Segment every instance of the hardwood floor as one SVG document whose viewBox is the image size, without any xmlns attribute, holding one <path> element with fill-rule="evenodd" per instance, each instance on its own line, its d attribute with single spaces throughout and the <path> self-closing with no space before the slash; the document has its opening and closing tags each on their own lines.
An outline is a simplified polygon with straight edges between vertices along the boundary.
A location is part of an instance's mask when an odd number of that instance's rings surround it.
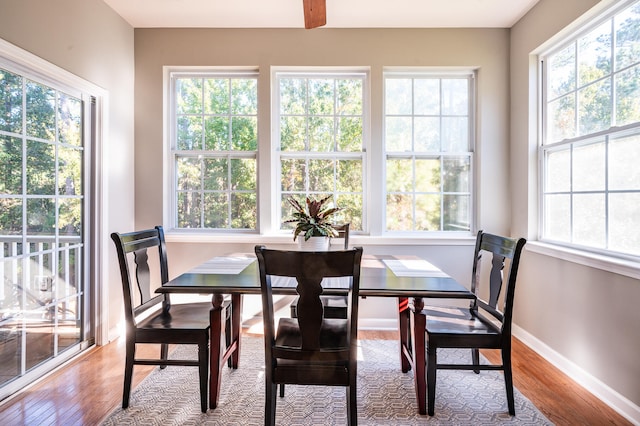
<svg viewBox="0 0 640 426">
<path fill-rule="evenodd" d="M 0 405 L 0 425 L 97 425 L 113 409 L 121 403 L 124 362 L 124 339 L 119 339 L 111 344 L 93 349 L 59 369 L 34 385 Z M 588 392 L 579 386 L 519 341 L 514 338 L 513 355 L 515 386 L 528 398 L 556 425 L 627 425 L 631 424 Z M 396 331 L 361 331 L 358 338 L 369 339 L 397 339 Z M 151 366 L 135 366 L 133 388 L 155 367 Z M 157 347 L 147 345 L 139 347 L 139 351 L 158 351 Z M 484 353 L 489 358 L 499 357 L 498 353 Z"/>
</svg>

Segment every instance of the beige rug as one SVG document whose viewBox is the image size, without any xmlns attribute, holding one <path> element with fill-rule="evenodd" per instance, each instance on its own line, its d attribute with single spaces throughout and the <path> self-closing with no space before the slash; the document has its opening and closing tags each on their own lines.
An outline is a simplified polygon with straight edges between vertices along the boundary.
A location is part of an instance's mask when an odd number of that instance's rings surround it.
<svg viewBox="0 0 640 426">
<path fill-rule="evenodd" d="M 497 424 L 520 425 L 552 425 L 541 412 L 516 389 L 515 396 L 516 417 L 508 415 L 502 372 L 481 372 L 480 376 L 470 371 L 439 371 L 436 393 L 435 417 L 421 416 L 417 412 L 412 372 L 404 374 L 400 371 L 397 340 L 362 340 L 358 366 L 358 417 L 360 425 L 492 425 Z M 240 369 L 234 370 L 224 369 L 219 407 L 206 413 L 200 413 L 197 369 L 192 367 L 168 367 L 164 370 L 157 369 L 133 391 L 128 409 L 115 408 L 102 425 L 264 425 L 264 356 L 262 338 L 243 337 Z M 338 387 L 310 386 L 287 386 L 285 398 L 277 398 L 276 423 L 280 425 L 346 425 L 345 389 Z M 470 351 L 441 350 L 438 359 L 454 362 L 470 360 Z M 179 346 L 175 355 L 190 353 L 196 358 L 195 348 Z"/>
</svg>

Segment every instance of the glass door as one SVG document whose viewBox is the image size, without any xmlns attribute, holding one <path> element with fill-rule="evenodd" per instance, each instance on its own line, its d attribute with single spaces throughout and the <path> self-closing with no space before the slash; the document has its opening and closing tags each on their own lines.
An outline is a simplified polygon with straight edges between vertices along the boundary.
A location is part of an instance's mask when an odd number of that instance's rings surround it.
<svg viewBox="0 0 640 426">
<path fill-rule="evenodd" d="M 0 276 L 3 280 L 0 290 L 0 399 L 29 383 L 78 351 L 89 334 L 86 329 L 87 283 L 87 211 L 86 196 L 88 171 L 87 150 L 84 145 L 87 135 L 85 118 L 91 118 L 91 102 L 84 102 L 81 94 L 0 67 Z"/>
</svg>

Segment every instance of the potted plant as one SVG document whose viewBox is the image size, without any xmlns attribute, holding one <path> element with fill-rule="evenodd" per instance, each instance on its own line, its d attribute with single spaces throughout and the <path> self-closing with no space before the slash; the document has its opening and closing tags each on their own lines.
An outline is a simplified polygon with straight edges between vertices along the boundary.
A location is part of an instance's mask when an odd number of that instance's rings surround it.
<svg viewBox="0 0 640 426">
<path fill-rule="evenodd" d="M 337 207 L 331 207 L 327 205 L 332 196 L 331 195 L 318 200 L 307 197 L 304 206 L 292 197 L 288 198 L 288 203 L 294 208 L 293 218 L 285 221 L 284 223 L 296 223 L 293 236 L 294 242 L 300 234 L 305 238 L 299 240 L 300 248 L 312 250 L 327 250 L 329 245 L 329 238 L 337 237 L 338 233 L 334 228 L 330 218 L 341 209 Z"/>
</svg>

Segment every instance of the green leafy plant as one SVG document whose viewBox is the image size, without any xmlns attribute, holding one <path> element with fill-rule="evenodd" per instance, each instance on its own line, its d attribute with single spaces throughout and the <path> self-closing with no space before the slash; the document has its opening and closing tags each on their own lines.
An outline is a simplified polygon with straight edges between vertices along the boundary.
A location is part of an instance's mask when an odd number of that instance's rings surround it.
<svg viewBox="0 0 640 426">
<path fill-rule="evenodd" d="M 301 233 L 304 237 L 305 241 L 314 236 L 337 237 L 338 233 L 334 228 L 330 218 L 337 212 L 341 210 L 339 207 L 331 207 L 326 205 L 333 196 L 330 195 L 317 201 L 306 196 L 306 203 L 303 205 L 295 199 L 291 197 L 287 200 L 294 209 L 293 218 L 285 221 L 284 223 L 296 223 L 293 239 L 295 240 Z"/>
</svg>

